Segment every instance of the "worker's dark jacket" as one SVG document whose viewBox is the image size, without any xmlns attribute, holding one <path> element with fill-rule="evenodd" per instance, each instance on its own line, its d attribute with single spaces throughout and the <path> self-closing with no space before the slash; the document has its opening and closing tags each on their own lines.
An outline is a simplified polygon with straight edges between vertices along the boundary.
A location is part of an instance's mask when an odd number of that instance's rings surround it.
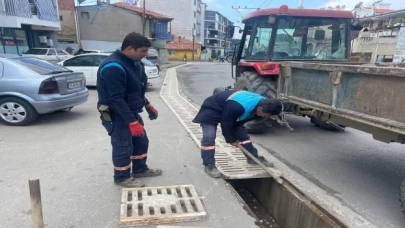
<svg viewBox="0 0 405 228">
<path fill-rule="evenodd" d="M 147 77 L 144 71 L 143 66 L 140 62 L 136 62 L 120 52 L 121 51 L 116 51 L 107 58 L 100 66 L 97 73 L 97 77 L 98 105 L 105 105 L 109 107 L 113 113 L 119 114 L 125 122 L 128 124 L 137 120 L 137 113 L 140 113 L 145 105 L 149 104 L 149 102 L 145 97 L 145 92 L 147 85 Z"/>
<path fill-rule="evenodd" d="M 207 124 L 211 124 L 215 125 L 220 123 L 223 135 L 227 143 L 231 143 L 237 141 L 236 137 L 233 133 L 233 128 L 238 127 L 249 121 L 261 118 L 255 114 L 256 109 L 260 101 L 265 98 L 258 94 L 246 91 L 226 90 L 209 97 L 204 101 L 197 115 L 193 121 L 194 123 Z"/>
</svg>

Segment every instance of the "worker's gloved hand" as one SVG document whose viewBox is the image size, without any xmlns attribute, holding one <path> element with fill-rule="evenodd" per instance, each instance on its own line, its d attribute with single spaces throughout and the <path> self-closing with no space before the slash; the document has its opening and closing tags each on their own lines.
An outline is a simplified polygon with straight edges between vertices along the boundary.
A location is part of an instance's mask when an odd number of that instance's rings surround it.
<svg viewBox="0 0 405 228">
<path fill-rule="evenodd" d="M 129 126 L 131 133 L 132 136 L 142 136 L 144 133 L 144 129 L 142 125 L 137 121 L 130 123 Z"/>
<path fill-rule="evenodd" d="M 149 115 L 149 119 L 152 120 L 153 120 L 157 119 L 158 115 L 158 111 L 150 104 L 149 104 L 145 106 L 146 110 L 147 111 Z"/>
</svg>

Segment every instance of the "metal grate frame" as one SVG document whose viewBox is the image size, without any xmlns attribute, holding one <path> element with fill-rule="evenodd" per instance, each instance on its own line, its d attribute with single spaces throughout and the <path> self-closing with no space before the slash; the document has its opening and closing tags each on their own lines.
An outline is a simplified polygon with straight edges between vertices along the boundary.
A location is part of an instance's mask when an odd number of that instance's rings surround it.
<svg viewBox="0 0 405 228">
<path fill-rule="evenodd" d="M 122 189 L 120 219 L 121 225 L 129 225 L 133 226 L 171 223 L 187 221 L 195 221 L 203 219 L 206 215 L 205 209 L 204 208 L 193 185 L 178 185 L 176 186 L 153 187 L 141 188 L 128 188 Z"/>
</svg>

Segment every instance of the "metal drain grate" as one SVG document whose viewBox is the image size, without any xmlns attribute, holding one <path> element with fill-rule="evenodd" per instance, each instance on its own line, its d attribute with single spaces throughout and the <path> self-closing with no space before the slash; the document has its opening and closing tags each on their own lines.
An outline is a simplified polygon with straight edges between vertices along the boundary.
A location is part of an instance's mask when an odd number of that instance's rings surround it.
<svg viewBox="0 0 405 228">
<path fill-rule="evenodd" d="M 177 186 L 156 187 L 138 188 L 130 188 L 122 189 L 120 221 L 122 225 L 144 225 L 161 224 L 188 221 L 194 221 L 203 219 L 206 215 L 204 208 L 193 185 L 179 185 Z"/>
<path fill-rule="evenodd" d="M 217 134 L 216 151 L 215 158 L 217 167 L 225 179 L 239 179 L 262 178 L 271 177 L 268 173 L 258 165 L 252 165 L 248 164 L 242 151 L 226 143 L 219 128 Z M 163 87 L 162 87 L 160 95 L 179 120 L 195 142 L 199 147 L 202 137 L 201 127 L 197 124 L 193 123 L 192 120 L 199 110 L 196 107 L 179 94 L 176 70 L 172 68 L 167 71 Z"/>
</svg>

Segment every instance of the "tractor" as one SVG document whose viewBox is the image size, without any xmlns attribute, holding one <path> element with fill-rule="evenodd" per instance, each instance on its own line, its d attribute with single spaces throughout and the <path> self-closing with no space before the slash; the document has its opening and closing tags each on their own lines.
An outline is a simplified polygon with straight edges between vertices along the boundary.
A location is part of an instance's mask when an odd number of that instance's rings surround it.
<svg viewBox="0 0 405 228">
<path fill-rule="evenodd" d="M 310 9 L 289 9 L 287 5 L 283 5 L 279 8 L 263 9 L 252 12 L 244 17 L 244 28 L 239 28 L 239 33 L 242 33 L 241 42 L 234 47 L 232 66 L 232 76 L 235 80 L 234 88 L 238 90 L 245 90 L 257 93 L 269 98 L 277 98 L 277 88 L 279 80 L 280 68 L 279 64 L 284 61 L 333 62 L 350 62 L 350 46 L 353 15 L 351 11 Z M 250 133 L 260 133 L 271 127 L 274 121 L 286 125 L 291 131 L 292 129 L 284 119 L 284 114 L 293 114 L 310 117 L 312 123 L 321 128 L 331 130 L 343 130 L 344 126 L 328 121 L 324 121 L 316 116 L 303 114 L 301 108 L 291 103 L 284 103 L 283 111 L 281 115 L 270 120 L 252 121 L 244 125 Z M 236 26 L 227 26 L 227 37 L 232 39 Z M 316 84 L 316 78 L 308 76 L 308 80 L 313 80 Z"/>
</svg>

